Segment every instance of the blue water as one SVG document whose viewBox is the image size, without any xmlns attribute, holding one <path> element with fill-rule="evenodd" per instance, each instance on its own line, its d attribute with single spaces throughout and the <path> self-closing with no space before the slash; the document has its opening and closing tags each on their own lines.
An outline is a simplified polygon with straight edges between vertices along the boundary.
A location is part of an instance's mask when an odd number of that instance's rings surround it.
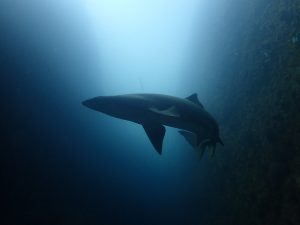
<svg viewBox="0 0 300 225">
<path fill-rule="evenodd" d="M 218 33 L 223 14 L 223 3 L 207 2 L 199 0 L 157 1 L 98 1 L 94 0 L 88 1 L 5 1 L 0 2 L 1 62 L 4 76 L 1 77 L 1 87 L 9 96 L 4 111 L 12 120 L 1 119 L 11 137 L 8 143 L 12 150 L 5 153 L 5 171 L 8 177 L 5 187 L 7 191 L 5 211 L 13 224 L 196 224 L 207 209 L 204 192 L 208 193 L 206 172 L 210 169 L 211 160 L 206 155 L 203 160 L 199 161 L 195 152 L 173 128 L 168 128 L 164 142 L 162 156 L 157 154 L 141 126 L 125 121 L 118 120 L 90 110 L 80 105 L 83 100 L 100 95 L 110 95 L 132 93 L 162 93 L 184 98 L 197 91 L 200 100 L 218 121 L 218 112 L 214 111 L 213 92 L 217 90 L 218 79 L 209 72 L 217 63 L 212 61 Z"/>
</svg>

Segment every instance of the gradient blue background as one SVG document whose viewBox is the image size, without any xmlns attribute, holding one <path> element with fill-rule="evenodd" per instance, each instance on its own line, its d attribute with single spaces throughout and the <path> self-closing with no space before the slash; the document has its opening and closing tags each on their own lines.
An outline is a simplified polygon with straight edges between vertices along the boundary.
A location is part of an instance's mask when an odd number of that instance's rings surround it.
<svg viewBox="0 0 300 225">
<path fill-rule="evenodd" d="M 230 21 L 224 1 L 185 0 L 142 1 L 132 0 L 124 1 L 110 0 L 70 1 L 46 0 L 10 1 L 2 0 L 0 4 L 1 91 L 10 98 L 5 100 L 3 110 L 11 119 L 1 117 L 2 124 L 11 136 L 7 143 L 12 150 L 3 153 L 5 181 L 3 185 L 8 194 L 4 196 L 5 211 L 12 224 L 195 224 L 208 209 L 205 199 L 210 196 L 208 171 L 213 169 L 213 161 L 206 156 L 200 162 L 193 150 L 174 129 L 168 127 L 164 143 L 162 156 L 157 155 L 141 126 L 128 122 L 114 119 L 83 107 L 81 101 L 99 95 L 110 95 L 130 93 L 161 93 L 185 97 L 197 91 L 200 100 L 222 125 L 222 118 L 215 109 L 218 102 L 213 101 L 222 79 L 217 72 L 222 69 L 222 42 L 226 37 L 225 29 Z M 223 154 L 221 150 L 217 149 L 217 154 Z"/>
</svg>

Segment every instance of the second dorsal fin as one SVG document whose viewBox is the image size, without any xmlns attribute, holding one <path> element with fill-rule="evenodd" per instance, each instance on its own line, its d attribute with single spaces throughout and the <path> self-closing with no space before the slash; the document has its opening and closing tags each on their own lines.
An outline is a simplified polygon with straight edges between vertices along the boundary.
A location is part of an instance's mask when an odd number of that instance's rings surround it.
<svg viewBox="0 0 300 225">
<path fill-rule="evenodd" d="M 200 101 L 199 101 L 196 93 L 193 93 L 193 94 L 187 97 L 186 99 L 194 103 L 195 104 L 196 104 L 202 107 L 203 108 L 204 108 Z"/>
</svg>

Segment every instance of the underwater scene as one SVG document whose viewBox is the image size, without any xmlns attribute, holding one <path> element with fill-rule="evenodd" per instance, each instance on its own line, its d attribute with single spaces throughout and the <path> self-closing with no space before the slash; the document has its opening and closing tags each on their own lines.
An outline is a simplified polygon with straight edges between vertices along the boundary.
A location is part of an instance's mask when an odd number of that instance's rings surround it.
<svg viewBox="0 0 300 225">
<path fill-rule="evenodd" d="M 74 0 L 0 0 L 0 40 L 1 146 L 1 211 L 0 224 L 9 225 L 300 225 L 300 0 Z"/>
</svg>

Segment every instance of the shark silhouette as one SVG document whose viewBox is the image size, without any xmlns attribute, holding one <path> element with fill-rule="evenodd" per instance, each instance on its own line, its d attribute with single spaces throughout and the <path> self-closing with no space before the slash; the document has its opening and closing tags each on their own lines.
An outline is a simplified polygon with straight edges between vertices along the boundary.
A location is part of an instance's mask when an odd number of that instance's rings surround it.
<svg viewBox="0 0 300 225">
<path fill-rule="evenodd" d="M 199 154 L 200 158 L 201 158 L 206 148 L 211 149 L 211 155 L 214 155 L 217 142 L 224 145 L 219 136 L 219 129 L 217 124 L 213 117 L 206 111 L 198 99 L 197 94 L 193 94 L 186 98 L 181 98 L 159 94 L 125 94 L 127 95 L 103 96 L 95 97 L 82 102 L 83 105 L 89 108 L 117 118 L 134 122 L 142 125 L 152 144 L 158 153 L 162 154 L 162 145 L 165 134 L 165 128 L 163 125 L 181 129 L 179 133 L 184 136 L 186 140 L 190 143 Z"/>
</svg>

